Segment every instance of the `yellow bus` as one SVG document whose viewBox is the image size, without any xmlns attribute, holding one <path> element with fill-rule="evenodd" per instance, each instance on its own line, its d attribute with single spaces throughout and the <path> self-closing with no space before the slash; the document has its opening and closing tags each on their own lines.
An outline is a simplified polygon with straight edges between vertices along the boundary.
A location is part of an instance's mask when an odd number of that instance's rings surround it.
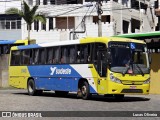
<svg viewBox="0 0 160 120">
<path fill-rule="evenodd" d="M 75 92 L 84 99 L 89 99 L 93 94 L 104 95 L 112 95 L 116 98 L 120 99 L 124 98 L 124 94 L 149 94 L 150 82 L 150 69 L 148 56 L 147 49 L 145 42 L 126 38 L 106 37 L 88 37 L 75 40 L 73 40 L 48 43 L 36 44 L 26 46 L 22 46 L 12 47 L 10 54 L 9 80 L 9 84 L 17 88 L 22 88 L 27 89 L 29 95 L 37 95 L 42 93 L 43 91 L 48 90 L 54 91 L 58 95 L 66 95 L 70 92 Z"/>
<path fill-rule="evenodd" d="M 3 54 L 9 54 L 10 50 L 11 47 L 14 46 L 24 45 L 28 45 L 28 40 L 0 40 L 0 55 Z"/>
</svg>

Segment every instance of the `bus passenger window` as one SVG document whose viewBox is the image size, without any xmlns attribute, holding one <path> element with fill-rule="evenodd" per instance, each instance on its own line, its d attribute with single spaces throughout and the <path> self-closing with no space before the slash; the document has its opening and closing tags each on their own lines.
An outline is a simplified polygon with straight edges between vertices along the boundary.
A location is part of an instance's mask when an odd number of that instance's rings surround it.
<svg viewBox="0 0 160 120">
<path fill-rule="evenodd" d="M 69 63 L 75 63 L 75 49 L 76 48 L 72 47 L 70 49 L 69 59 Z"/>
<path fill-rule="evenodd" d="M 88 45 L 84 45 L 82 46 L 81 47 L 81 56 L 80 54 L 81 58 L 81 63 L 87 63 L 88 59 Z"/>
<path fill-rule="evenodd" d="M 55 47 L 53 51 L 53 61 L 52 59 L 53 63 L 59 63 L 59 56 L 60 52 L 59 47 Z"/>
<path fill-rule="evenodd" d="M 39 49 L 35 49 L 34 52 L 34 56 L 33 57 L 34 59 L 33 64 L 38 64 L 39 53 Z"/>
<path fill-rule="evenodd" d="M 54 61 L 52 57 L 53 57 L 53 48 L 47 48 L 47 62 L 45 63 L 49 64 L 54 63 Z"/>
<path fill-rule="evenodd" d="M 2 53 L 2 47 L 0 45 L 0 56 Z"/>
<path fill-rule="evenodd" d="M 40 55 L 39 60 L 39 64 L 45 64 L 45 49 L 39 49 L 39 57 Z"/>
<path fill-rule="evenodd" d="M 20 62 L 21 59 L 21 57 L 20 53 L 21 55 L 20 51 L 12 51 L 11 61 L 11 65 L 20 65 L 21 64 L 21 60 Z"/>
<path fill-rule="evenodd" d="M 3 54 L 9 54 L 9 45 L 5 45 L 1 48 L 3 48 Z"/>
<path fill-rule="evenodd" d="M 24 50 L 22 51 L 21 64 L 24 65 L 29 65 L 30 61 L 30 50 Z"/>
<path fill-rule="evenodd" d="M 67 48 L 62 48 L 61 50 L 61 54 L 60 63 L 67 63 Z"/>
<path fill-rule="evenodd" d="M 77 58 L 76 63 L 80 63 L 80 52 L 81 54 L 80 50 L 80 46 L 78 44 L 76 47 L 76 60 Z"/>
</svg>

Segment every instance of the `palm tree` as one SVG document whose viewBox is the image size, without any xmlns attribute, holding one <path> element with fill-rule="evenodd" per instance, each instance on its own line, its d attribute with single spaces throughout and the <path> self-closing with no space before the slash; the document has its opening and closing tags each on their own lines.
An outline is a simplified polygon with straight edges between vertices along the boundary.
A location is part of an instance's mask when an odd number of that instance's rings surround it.
<svg viewBox="0 0 160 120">
<path fill-rule="evenodd" d="M 31 25 L 35 20 L 39 21 L 38 20 L 42 22 L 44 24 L 46 23 L 46 19 L 44 15 L 36 14 L 36 12 L 38 8 L 38 6 L 36 5 L 32 7 L 34 8 L 30 8 L 24 0 L 23 2 L 24 6 L 22 10 L 18 10 L 17 8 L 10 8 L 5 11 L 6 14 L 17 14 L 24 19 L 27 24 L 28 30 L 28 40 L 30 40 L 30 33 Z"/>
</svg>

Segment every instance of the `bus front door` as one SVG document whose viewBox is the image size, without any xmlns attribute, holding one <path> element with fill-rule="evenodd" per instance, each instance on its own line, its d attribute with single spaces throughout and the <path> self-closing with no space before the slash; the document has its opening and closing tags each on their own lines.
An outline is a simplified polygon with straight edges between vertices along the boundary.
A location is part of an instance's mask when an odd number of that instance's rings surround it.
<svg viewBox="0 0 160 120">
<path fill-rule="evenodd" d="M 106 89 L 107 85 L 107 77 L 106 79 L 107 75 L 107 51 L 105 50 L 99 50 L 98 53 L 98 60 L 97 69 L 99 76 L 98 74 L 98 78 L 97 83 L 98 81 L 97 85 L 97 89 L 99 94 L 105 94 L 107 91 L 107 87 Z"/>
</svg>

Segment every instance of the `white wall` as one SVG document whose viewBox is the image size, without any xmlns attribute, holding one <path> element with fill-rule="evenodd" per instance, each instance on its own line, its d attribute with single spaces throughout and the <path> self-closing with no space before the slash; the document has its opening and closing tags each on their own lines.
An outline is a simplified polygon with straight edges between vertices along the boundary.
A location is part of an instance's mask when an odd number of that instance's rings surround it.
<svg viewBox="0 0 160 120">
<path fill-rule="evenodd" d="M 122 27 L 121 29 L 122 24 L 122 20 L 126 20 L 126 21 L 130 22 L 131 18 L 133 18 L 137 20 L 140 20 L 140 17 L 143 22 L 142 27 L 142 31 L 140 32 L 146 32 L 153 31 L 153 28 L 152 30 L 150 24 L 152 24 L 151 21 L 152 23 L 151 18 L 151 14 L 148 8 L 147 10 L 147 14 L 145 14 L 145 13 L 142 9 L 141 12 L 141 16 L 140 13 L 138 10 L 132 9 L 125 9 L 127 10 L 124 10 L 120 11 L 122 10 L 113 11 L 112 14 L 113 18 L 112 16 L 112 20 L 114 20 L 116 24 L 116 31 L 117 33 L 121 33 Z M 116 8 L 121 8 L 121 6 L 117 3 L 113 2 L 115 3 L 111 6 L 114 6 Z"/>
<path fill-rule="evenodd" d="M 0 40 L 15 40 L 23 38 L 22 37 L 22 33 L 21 29 L 17 29 L 19 30 L 0 30 Z"/>
<path fill-rule="evenodd" d="M 89 36 L 98 37 L 98 25 L 93 23 L 87 23 L 86 26 L 86 32 L 83 34 L 78 34 L 78 36 L 79 38 Z M 114 27 L 113 29 L 114 24 L 113 26 L 114 23 L 110 23 L 106 22 L 106 24 L 102 23 L 102 36 L 110 36 L 114 35 Z"/>
</svg>

